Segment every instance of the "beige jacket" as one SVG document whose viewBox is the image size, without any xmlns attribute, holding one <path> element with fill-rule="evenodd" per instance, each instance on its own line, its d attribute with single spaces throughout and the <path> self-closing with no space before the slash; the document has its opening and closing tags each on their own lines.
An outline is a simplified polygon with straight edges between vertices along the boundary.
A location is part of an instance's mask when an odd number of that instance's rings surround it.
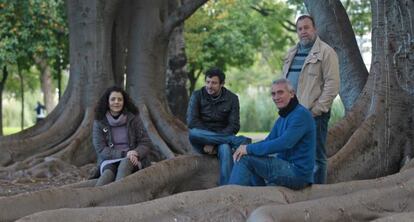
<svg viewBox="0 0 414 222">
<path fill-rule="evenodd" d="M 334 99 L 337 95 L 339 91 L 340 83 L 338 58 L 336 52 L 326 43 L 321 40 L 318 36 L 311 50 L 305 60 L 298 82 L 298 86 L 296 94 L 300 103 L 311 111 L 314 116 L 318 116 L 322 114 L 322 112 L 328 112 Z M 287 55 L 284 60 L 283 75 L 286 79 L 291 64 L 297 51 L 297 45 L 289 50 Z"/>
</svg>

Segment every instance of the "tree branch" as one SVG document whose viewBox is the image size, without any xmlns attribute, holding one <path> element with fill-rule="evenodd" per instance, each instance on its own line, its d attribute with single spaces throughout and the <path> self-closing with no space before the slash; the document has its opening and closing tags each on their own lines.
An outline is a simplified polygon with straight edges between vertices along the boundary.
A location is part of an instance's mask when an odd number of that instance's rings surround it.
<svg viewBox="0 0 414 222">
<path fill-rule="evenodd" d="M 250 8 L 251 8 L 259 13 L 263 16 L 265 17 L 270 15 L 270 14 L 274 12 L 274 10 L 273 9 L 269 9 L 260 7 L 253 5 L 251 5 Z"/>
<path fill-rule="evenodd" d="M 176 26 L 184 21 L 189 17 L 200 7 L 206 2 L 209 0 L 194 0 L 192 1 L 188 1 L 175 10 L 174 12 L 170 14 L 168 19 L 164 26 L 164 37 L 168 37 L 172 31 Z"/>
<path fill-rule="evenodd" d="M 296 24 L 288 20 L 283 21 L 285 22 L 281 21 L 279 22 L 282 26 L 282 27 L 286 29 L 287 31 L 296 33 Z M 283 23 L 286 22 L 287 24 L 287 25 Z"/>
</svg>

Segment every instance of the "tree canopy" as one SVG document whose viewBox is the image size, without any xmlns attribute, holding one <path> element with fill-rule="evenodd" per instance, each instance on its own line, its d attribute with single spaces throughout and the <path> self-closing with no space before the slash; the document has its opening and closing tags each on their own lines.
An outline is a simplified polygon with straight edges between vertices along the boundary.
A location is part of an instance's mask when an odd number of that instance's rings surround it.
<svg viewBox="0 0 414 222">
<path fill-rule="evenodd" d="M 292 34 L 285 31 L 284 24 L 288 17 L 292 19 L 294 14 L 292 10 L 288 8 L 286 4 L 279 2 L 264 0 L 260 1 L 246 0 L 226 0 L 222 1 L 209 1 L 188 19 L 185 24 L 185 29 L 186 51 L 188 59 L 188 65 L 189 77 L 192 88 L 199 74 L 214 66 L 225 70 L 231 67 L 236 67 L 240 69 L 251 67 L 258 57 L 262 57 L 273 70 L 278 70 L 280 67 L 282 56 L 288 46 L 292 44 Z"/>
</svg>

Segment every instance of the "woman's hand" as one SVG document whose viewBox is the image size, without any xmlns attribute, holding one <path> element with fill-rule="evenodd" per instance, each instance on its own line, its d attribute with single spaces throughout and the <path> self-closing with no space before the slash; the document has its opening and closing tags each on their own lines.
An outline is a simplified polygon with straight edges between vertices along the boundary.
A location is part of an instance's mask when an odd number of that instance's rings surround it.
<svg viewBox="0 0 414 222">
<path fill-rule="evenodd" d="M 131 150 L 127 152 L 127 157 L 131 162 L 134 166 L 136 166 L 140 168 L 141 162 L 140 164 L 139 157 L 138 153 L 134 150 Z"/>
</svg>

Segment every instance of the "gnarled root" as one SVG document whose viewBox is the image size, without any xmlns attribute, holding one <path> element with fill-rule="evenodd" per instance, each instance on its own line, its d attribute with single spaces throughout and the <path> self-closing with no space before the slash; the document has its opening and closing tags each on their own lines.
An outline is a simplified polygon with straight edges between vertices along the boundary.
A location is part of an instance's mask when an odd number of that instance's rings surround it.
<svg viewBox="0 0 414 222">
<path fill-rule="evenodd" d="M 46 210 L 64 208 L 78 208 L 100 206 L 114 206 L 138 203 L 185 191 L 210 188 L 216 186 L 218 177 L 218 163 L 215 158 L 200 156 L 183 156 L 174 159 L 163 161 L 140 171 L 117 182 L 112 183 L 102 187 L 84 188 L 74 188 L 69 186 L 60 188 L 23 194 L 5 198 L 0 198 L 0 221 L 12 221 L 27 215 Z"/>
</svg>

